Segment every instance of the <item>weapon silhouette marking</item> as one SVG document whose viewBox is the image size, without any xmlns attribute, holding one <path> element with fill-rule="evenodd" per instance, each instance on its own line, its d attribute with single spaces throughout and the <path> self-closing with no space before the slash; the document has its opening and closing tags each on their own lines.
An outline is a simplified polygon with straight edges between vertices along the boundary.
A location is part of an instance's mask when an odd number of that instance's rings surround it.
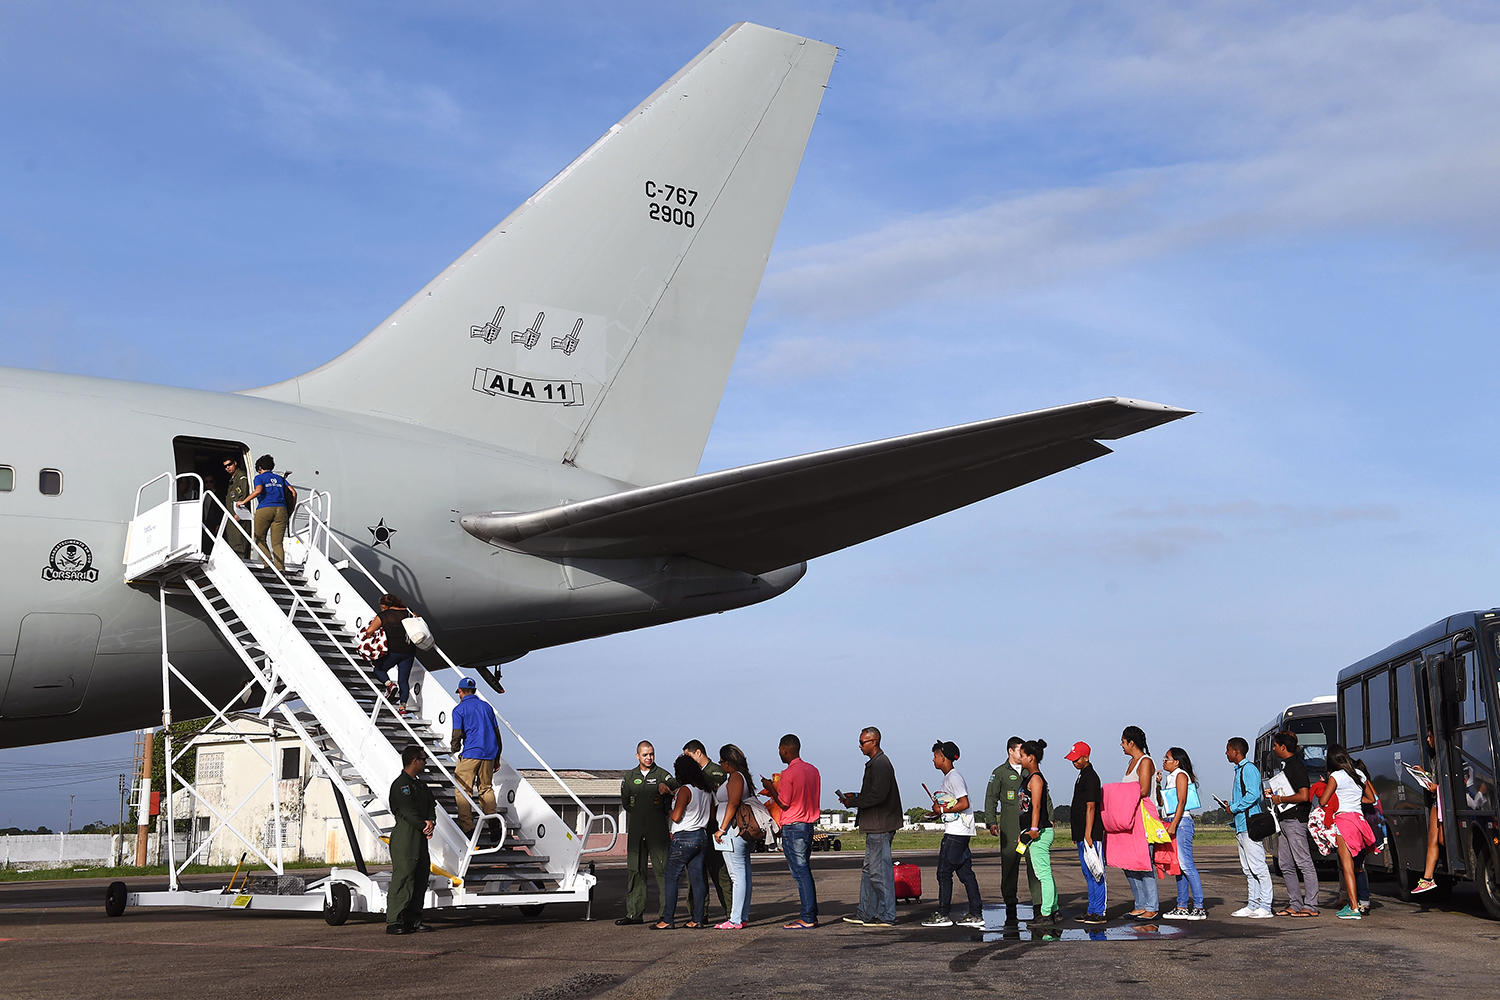
<svg viewBox="0 0 1500 1000">
<path fill-rule="evenodd" d="M 580 318 L 576 321 L 571 333 L 565 338 L 552 338 L 550 343 L 553 350 L 560 350 L 569 357 L 579 347 L 579 335 L 585 320 Z"/>
<path fill-rule="evenodd" d="M 482 338 L 486 344 L 492 344 L 502 332 L 501 323 L 505 310 L 503 305 L 498 308 L 493 320 L 483 326 L 471 326 L 470 331 L 471 338 Z"/>
<path fill-rule="evenodd" d="M 526 331 L 511 331 L 511 343 L 520 344 L 528 351 L 535 347 L 540 338 L 540 330 L 544 317 L 544 312 L 538 312 L 532 325 Z"/>
</svg>

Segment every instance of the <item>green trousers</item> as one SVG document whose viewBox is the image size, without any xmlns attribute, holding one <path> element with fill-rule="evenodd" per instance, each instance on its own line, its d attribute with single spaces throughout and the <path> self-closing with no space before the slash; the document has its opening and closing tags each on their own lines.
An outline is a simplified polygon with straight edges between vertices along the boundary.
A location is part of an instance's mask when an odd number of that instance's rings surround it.
<svg viewBox="0 0 1500 1000">
<path fill-rule="evenodd" d="M 410 928 L 421 921 L 431 864 L 428 842 L 420 830 L 398 822 L 391 835 L 389 844 L 392 861 L 392 876 L 387 896 L 386 913 L 387 925 L 401 924 Z"/>
<path fill-rule="evenodd" d="M 707 880 L 713 884 L 718 898 L 725 911 L 726 920 L 731 911 L 733 899 L 733 885 L 729 870 L 725 861 L 726 852 L 716 850 L 711 842 L 705 854 L 704 873 Z M 710 841 L 713 831 L 709 830 Z"/>
<path fill-rule="evenodd" d="M 1033 904 L 1040 915 L 1051 915 L 1058 910 L 1058 898 L 1054 879 L 1051 870 L 1050 853 L 1054 838 L 1054 828 L 1049 827 L 1041 832 L 1027 847 L 1028 869 L 1032 879 L 1040 883 L 1040 892 L 1033 888 Z"/>
<path fill-rule="evenodd" d="M 665 829 L 658 830 L 651 827 L 638 833 L 633 822 L 627 832 L 627 876 L 626 917 L 641 918 L 645 912 L 647 901 L 647 866 L 648 860 L 654 872 L 658 890 L 658 908 L 666 894 L 665 871 L 670 845 L 670 839 Z"/>
<path fill-rule="evenodd" d="M 1002 824 L 999 837 L 1002 862 L 1002 896 L 1006 906 L 1015 906 L 1018 901 L 1018 877 L 1023 856 L 1016 851 L 1018 832 L 1009 830 Z M 1042 904 L 1043 892 L 1035 864 L 1027 855 L 1027 879 L 1031 902 L 1035 907 Z"/>
</svg>

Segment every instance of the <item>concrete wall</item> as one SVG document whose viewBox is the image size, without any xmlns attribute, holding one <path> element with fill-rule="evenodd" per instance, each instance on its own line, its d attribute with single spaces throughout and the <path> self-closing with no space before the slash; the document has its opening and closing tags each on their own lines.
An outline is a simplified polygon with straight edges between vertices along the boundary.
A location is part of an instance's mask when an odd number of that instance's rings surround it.
<svg viewBox="0 0 1500 1000">
<path fill-rule="evenodd" d="M 102 834 L 0 835 L 0 867 L 39 868 L 79 866 L 101 866 L 134 865 L 136 834 L 130 833 L 125 836 Z M 147 864 L 165 863 L 165 851 L 159 862 L 160 837 L 152 833 L 148 839 Z M 178 836 L 174 842 L 180 860 L 187 845 L 185 836 Z"/>
</svg>

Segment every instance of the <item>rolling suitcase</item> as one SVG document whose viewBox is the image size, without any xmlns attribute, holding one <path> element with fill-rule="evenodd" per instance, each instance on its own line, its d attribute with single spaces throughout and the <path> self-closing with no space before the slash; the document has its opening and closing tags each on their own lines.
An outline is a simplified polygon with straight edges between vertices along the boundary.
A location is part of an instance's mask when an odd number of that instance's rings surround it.
<svg viewBox="0 0 1500 1000">
<path fill-rule="evenodd" d="M 921 868 L 916 865 L 895 861 L 894 865 L 895 883 L 895 895 L 898 902 L 905 901 L 920 901 L 922 891 Z"/>
</svg>

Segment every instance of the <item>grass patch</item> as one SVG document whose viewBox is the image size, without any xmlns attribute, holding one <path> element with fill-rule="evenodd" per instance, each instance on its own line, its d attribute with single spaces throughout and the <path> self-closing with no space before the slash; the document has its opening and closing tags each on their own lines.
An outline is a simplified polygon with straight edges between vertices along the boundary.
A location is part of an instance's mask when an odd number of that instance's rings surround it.
<svg viewBox="0 0 1500 1000">
<path fill-rule="evenodd" d="M 52 868 L 25 870 L 8 869 L 0 870 L 0 883 L 103 878 L 118 878 L 156 876 L 166 877 L 169 869 L 165 866 L 136 866 L 102 867 Z M 235 865 L 189 865 L 182 874 L 233 873 Z M 286 870 L 303 869 L 328 869 L 328 864 L 322 861 L 288 862 L 284 866 Z M 258 866 L 241 868 L 241 877 L 247 874 L 264 874 L 269 871 Z"/>
<path fill-rule="evenodd" d="M 939 831 L 913 831 L 901 830 L 894 835 L 892 850 L 938 850 L 943 834 Z M 1220 846 L 1237 844 L 1235 831 L 1228 827 L 1200 827 L 1195 830 L 1194 846 Z M 843 850 L 863 852 L 865 845 L 864 835 L 856 831 L 842 832 L 829 832 L 839 839 Z M 1070 827 L 1064 823 L 1055 826 L 1054 851 L 1074 852 Z M 981 831 L 971 839 L 971 849 L 976 851 L 1001 849 L 1000 839 Z"/>
</svg>

